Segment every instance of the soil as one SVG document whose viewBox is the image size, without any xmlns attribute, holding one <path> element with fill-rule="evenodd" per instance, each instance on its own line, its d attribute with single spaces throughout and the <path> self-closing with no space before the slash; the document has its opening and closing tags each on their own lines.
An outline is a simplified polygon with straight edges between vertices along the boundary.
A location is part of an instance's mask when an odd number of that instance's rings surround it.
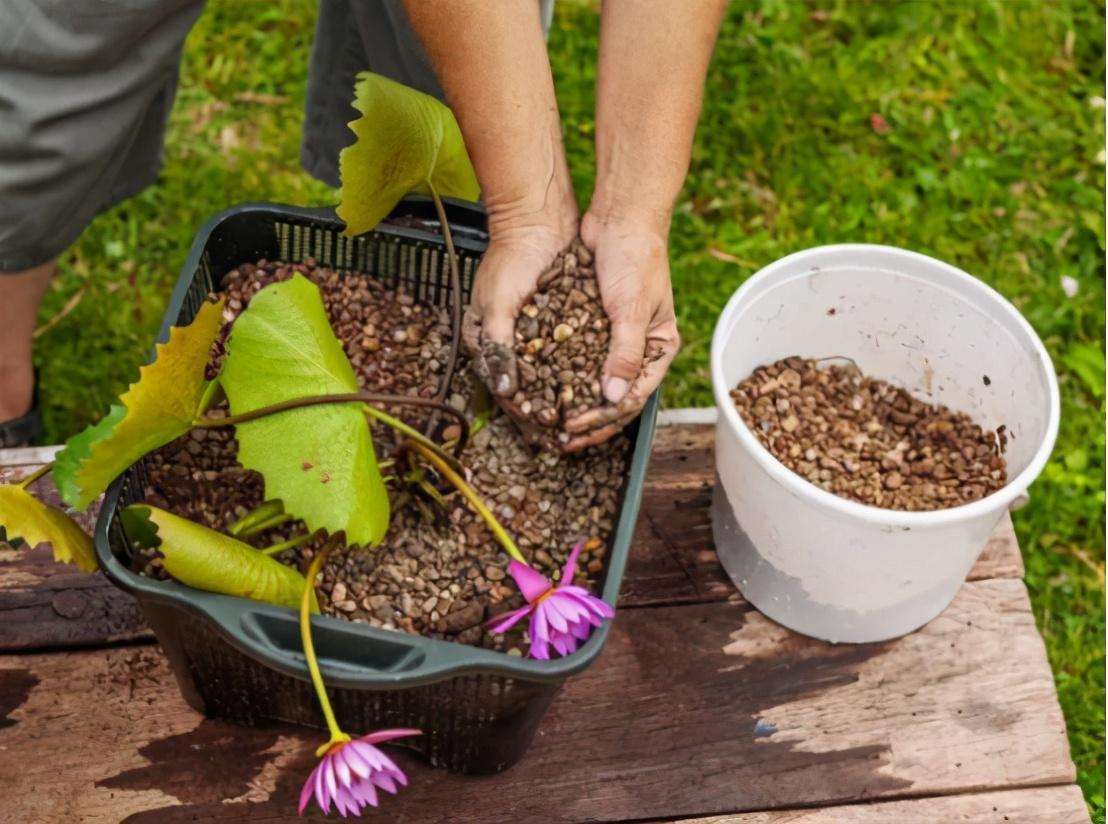
<svg viewBox="0 0 1108 824">
<path fill-rule="evenodd" d="M 529 431 L 538 435 L 537 441 L 551 447 L 567 443 L 571 438 L 563 429 L 567 419 L 604 403 L 600 383 L 600 373 L 608 350 L 610 322 L 602 307 L 591 251 L 578 239 L 559 255 L 539 281 L 537 291 L 522 308 L 515 325 L 515 352 L 519 378 L 518 389 L 511 401 L 519 416 L 531 424 Z"/>
<path fill-rule="evenodd" d="M 758 368 L 730 393 L 737 410 L 762 444 L 790 470 L 820 487 L 839 496 L 883 508 L 914 511 L 942 509 L 969 503 L 1000 489 L 1007 482 L 1004 433 L 985 430 L 964 413 L 916 399 L 908 391 L 866 376 L 853 364 L 842 365 L 792 357 Z"/>
<path fill-rule="evenodd" d="M 457 494 L 444 487 L 445 508 L 420 492 L 393 484 L 389 489 L 393 513 L 389 532 L 379 547 L 337 550 L 325 567 L 318 591 L 323 612 L 376 626 L 522 653 L 526 645 L 522 630 L 493 637 L 482 627 L 489 618 L 524 602 L 506 571 L 509 559 L 483 523 Z M 576 455 L 527 447 L 509 418 L 497 410 L 460 455 L 471 481 L 535 567 L 555 580 L 574 542 L 586 540 L 578 581 L 595 591 L 605 569 L 608 540 L 615 527 L 630 444 L 625 435 Z M 262 261 L 232 270 L 223 280 L 228 325 L 264 285 L 299 272 L 319 284 L 331 322 L 365 391 L 434 397 L 443 376 L 450 345 L 449 311 L 420 302 L 401 289 L 389 289 L 374 279 L 315 266 L 311 261 L 293 265 Z M 263 478 L 237 464 L 233 429 L 197 429 L 149 457 L 146 501 L 216 529 L 223 529 L 263 501 Z M 471 419 L 478 387 L 463 353 L 449 393 L 449 402 Z M 254 536 L 249 542 L 262 548 L 305 531 L 298 521 Z M 278 557 L 304 571 L 320 543 L 310 543 Z M 380 457 L 386 460 L 397 448 L 391 430 L 375 427 L 372 434 Z M 146 574 L 165 577 L 155 552 L 146 552 L 136 563 Z M 389 411 L 421 429 L 427 414 L 421 410 L 393 408 Z M 458 436 L 449 419 L 440 422 L 440 440 Z M 222 356 L 222 343 L 216 343 L 215 361 Z"/>
</svg>

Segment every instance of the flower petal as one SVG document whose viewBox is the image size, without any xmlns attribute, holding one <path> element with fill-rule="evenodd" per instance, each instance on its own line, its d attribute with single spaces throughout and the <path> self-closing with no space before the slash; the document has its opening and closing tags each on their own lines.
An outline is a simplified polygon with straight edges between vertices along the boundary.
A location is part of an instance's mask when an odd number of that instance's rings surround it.
<svg viewBox="0 0 1108 824">
<path fill-rule="evenodd" d="M 544 618 L 552 629 L 554 633 L 563 633 L 568 631 L 568 624 L 564 616 L 558 609 L 554 602 L 557 595 L 552 595 L 540 604 L 536 609 L 537 612 L 541 610 Z"/>
<path fill-rule="evenodd" d="M 584 546 L 584 541 L 579 541 L 573 548 L 566 561 L 559 584 L 559 587 L 572 584 L 576 571 L 577 561 L 578 557 Z"/>
<path fill-rule="evenodd" d="M 513 559 L 509 566 L 509 571 L 524 597 L 529 603 L 533 602 L 553 586 L 546 577 L 529 566 Z"/>
<path fill-rule="evenodd" d="M 376 789 L 371 781 L 361 781 L 352 787 L 352 791 L 361 803 L 374 807 L 378 807 L 378 798 Z"/>
<path fill-rule="evenodd" d="M 380 769 L 383 765 L 383 755 L 380 750 L 371 744 L 366 743 L 360 739 L 352 742 L 351 746 L 364 761 L 370 765 L 371 769 L 375 771 Z"/>
<path fill-rule="evenodd" d="M 370 775 L 372 771 L 372 766 L 361 757 L 353 747 L 344 747 L 339 755 L 344 761 L 350 770 L 361 779 L 367 779 Z"/>
<path fill-rule="evenodd" d="M 340 787 L 348 787 L 351 783 L 351 773 L 345 759 L 342 756 L 342 751 L 348 748 L 343 747 L 332 755 L 331 759 L 337 781 Z"/>
<path fill-rule="evenodd" d="M 551 606 L 552 610 L 557 610 L 570 623 L 580 620 L 587 607 L 579 602 L 576 598 L 571 597 L 567 597 L 559 590 L 547 599 Z"/>
<path fill-rule="evenodd" d="M 304 785 L 301 793 L 298 808 L 298 815 L 303 815 L 315 788 L 315 781 L 317 766 L 309 776 Z"/>
<path fill-rule="evenodd" d="M 590 631 L 590 625 L 587 620 L 576 622 L 570 625 L 570 632 L 575 638 L 581 641 L 585 641 L 589 637 Z"/>
<path fill-rule="evenodd" d="M 412 728 L 396 728 L 377 731 L 361 737 L 357 740 L 374 745 L 392 740 L 397 738 L 420 735 L 422 734 L 421 730 Z"/>
<path fill-rule="evenodd" d="M 545 642 L 549 641 L 549 628 L 546 616 L 546 606 L 545 602 L 534 610 L 530 627 L 530 633 L 534 640 Z"/>
<path fill-rule="evenodd" d="M 392 794 L 397 793 L 397 787 L 392 776 L 384 772 L 379 772 L 372 775 L 372 780 L 375 785 Z"/>
<path fill-rule="evenodd" d="M 528 614 L 535 608 L 530 605 L 528 605 L 499 616 L 487 625 L 488 632 L 495 634 L 501 634 L 507 631 L 522 618 Z"/>
<path fill-rule="evenodd" d="M 324 761 L 315 769 L 315 796 L 318 804 L 324 813 L 329 812 L 330 804 L 330 797 L 327 791 L 326 784 L 323 775 L 323 769 Z"/>
<path fill-rule="evenodd" d="M 329 794 L 332 799 L 336 798 L 338 789 L 335 774 L 333 763 L 333 757 L 329 754 L 325 759 L 323 766 L 323 776 L 325 784 Z"/>
</svg>

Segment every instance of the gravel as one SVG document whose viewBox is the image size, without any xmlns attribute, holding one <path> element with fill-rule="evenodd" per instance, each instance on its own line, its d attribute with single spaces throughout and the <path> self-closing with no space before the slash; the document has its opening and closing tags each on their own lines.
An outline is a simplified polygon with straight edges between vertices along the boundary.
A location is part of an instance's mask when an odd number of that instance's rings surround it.
<svg viewBox="0 0 1108 824">
<path fill-rule="evenodd" d="M 518 389 L 511 401 L 520 416 L 530 423 L 539 443 L 552 447 L 569 442 L 570 436 L 562 430 L 566 419 L 603 404 L 600 380 L 601 370 L 608 351 L 610 322 L 602 307 L 591 253 L 579 239 L 560 255 L 539 281 L 537 291 L 522 308 L 515 325 L 515 353 L 519 378 Z"/>
<path fill-rule="evenodd" d="M 526 643 L 521 629 L 503 637 L 489 635 L 483 628 L 488 618 L 524 603 L 507 572 L 508 558 L 482 522 L 449 487 L 439 486 L 447 504 L 442 508 L 420 493 L 391 484 L 392 522 L 380 547 L 351 547 L 335 551 L 325 566 L 318 592 L 324 613 L 377 626 L 493 648 L 522 651 Z M 555 580 L 574 542 L 585 540 L 577 582 L 595 589 L 605 568 L 608 540 L 615 527 L 630 444 L 625 435 L 575 455 L 527 447 L 509 418 L 498 411 L 473 437 L 461 456 L 471 483 L 505 525 L 533 566 Z M 305 263 L 292 265 L 263 261 L 238 267 L 223 279 L 230 323 L 262 286 L 298 271 L 319 284 L 331 322 L 355 368 L 361 386 L 367 390 L 432 397 L 442 379 L 450 339 L 449 312 L 423 304 L 401 289 L 391 289 L 374 280 Z M 233 429 L 197 429 L 150 456 L 147 502 L 220 530 L 263 501 L 262 477 L 237 465 Z M 464 353 L 451 387 L 450 403 L 468 414 L 477 387 Z M 250 539 L 255 546 L 267 546 L 304 531 L 297 522 L 276 527 Z M 315 541 L 282 554 L 279 559 L 304 571 L 320 544 Z M 397 448 L 390 429 L 373 428 L 379 455 L 389 457 Z M 149 575 L 165 577 L 155 552 L 147 552 L 138 557 L 135 565 Z M 413 426 L 422 423 L 422 410 L 392 410 Z M 223 346 L 216 345 L 214 361 L 218 362 Z M 452 423 L 443 421 L 445 436 Z"/>
<path fill-rule="evenodd" d="M 790 470 L 820 487 L 839 496 L 883 508 L 914 511 L 942 509 L 973 502 L 1003 487 L 1007 482 L 1003 427 L 997 432 L 984 430 L 964 413 L 916 399 L 910 393 L 887 382 L 867 377 L 855 365 L 821 364 L 814 360 L 791 357 L 758 368 L 730 393 L 737 410 L 762 444 Z"/>
</svg>

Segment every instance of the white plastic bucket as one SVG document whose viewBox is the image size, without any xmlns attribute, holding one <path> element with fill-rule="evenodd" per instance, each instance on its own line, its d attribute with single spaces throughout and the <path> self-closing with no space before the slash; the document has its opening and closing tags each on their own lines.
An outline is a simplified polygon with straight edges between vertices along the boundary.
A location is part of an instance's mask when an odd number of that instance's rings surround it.
<svg viewBox="0 0 1108 824">
<path fill-rule="evenodd" d="M 871 642 L 899 636 L 923 626 L 950 603 L 1004 512 L 1024 493 L 1046 463 L 1057 435 L 1060 396 L 1050 359 L 1037 335 L 1014 307 L 998 293 L 961 270 L 930 257 L 891 247 L 855 244 L 818 247 L 788 256 L 760 270 L 733 295 L 720 317 L 712 340 L 711 367 L 718 417 L 716 437 L 717 483 L 713 504 L 713 531 L 721 562 L 744 596 L 765 615 L 798 632 L 836 642 Z M 765 449 L 743 422 L 728 394 L 757 367 L 791 355 L 818 358 L 848 355 L 867 374 L 905 388 L 916 396 L 967 413 L 984 428 L 1007 427 L 1008 484 L 1000 490 L 971 504 L 930 512 L 903 512 L 876 508 L 832 495 L 790 471 Z"/>
</svg>

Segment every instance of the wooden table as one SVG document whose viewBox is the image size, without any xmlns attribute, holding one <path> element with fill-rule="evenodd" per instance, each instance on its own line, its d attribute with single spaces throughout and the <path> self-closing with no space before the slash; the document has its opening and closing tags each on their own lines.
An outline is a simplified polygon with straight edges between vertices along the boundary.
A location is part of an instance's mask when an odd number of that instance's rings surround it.
<svg viewBox="0 0 1108 824">
<path fill-rule="evenodd" d="M 739 597 L 718 565 L 707 515 L 713 472 L 711 427 L 673 426 L 659 431 L 636 538 L 613 631 L 600 661 L 561 691 L 525 760 L 499 777 L 467 778 L 432 770 L 402 755 L 412 786 L 366 818 L 402 822 L 696 821 L 700 824 L 754 824 L 866 822 L 1088 822 L 1042 641 L 1035 628 L 1012 524 L 1005 519 L 951 606 L 924 629 L 891 643 L 835 646 L 798 636 L 764 618 Z M 184 704 L 163 657 L 133 604 L 103 580 L 54 565 L 44 547 L 29 553 L 3 548 L 0 559 L 0 819 L 13 822 L 294 821 L 297 794 L 321 734 L 296 728 L 249 729 L 204 719 Z"/>
</svg>

